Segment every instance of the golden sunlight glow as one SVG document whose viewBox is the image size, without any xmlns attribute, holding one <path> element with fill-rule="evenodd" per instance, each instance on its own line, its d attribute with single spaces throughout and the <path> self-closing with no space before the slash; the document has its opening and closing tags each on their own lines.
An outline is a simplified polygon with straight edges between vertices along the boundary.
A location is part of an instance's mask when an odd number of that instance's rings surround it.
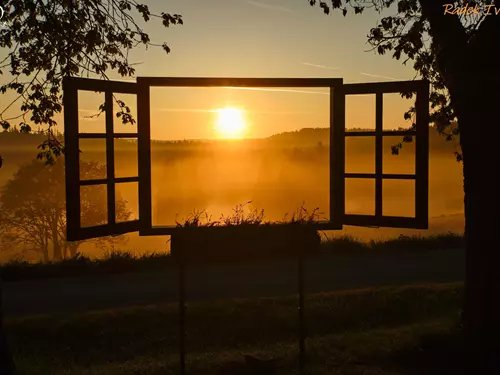
<svg viewBox="0 0 500 375">
<path fill-rule="evenodd" d="M 232 139 L 237 139 L 242 138 L 244 134 L 247 127 L 247 124 L 244 118 L 242 110 L 237 108 L 229 107 L 219 109 L 215 110 L 217 114 L 216 124 L 215 129 L 219 138 Z"/>
</svg>

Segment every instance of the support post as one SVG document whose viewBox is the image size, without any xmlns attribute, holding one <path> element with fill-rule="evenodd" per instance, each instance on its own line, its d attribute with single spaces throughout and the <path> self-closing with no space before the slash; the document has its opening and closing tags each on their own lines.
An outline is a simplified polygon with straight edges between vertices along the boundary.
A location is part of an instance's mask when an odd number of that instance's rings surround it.
<svg viewBox="0 0 500 375">
<path fill-rule="evenodd" d="M 305 327 L 304 300 L 304 248 L 305 244 L 301 244 L 299 251 L 298 258 L 298 301 L 299 323 L 299 375 L 305 375 L 305 340 L 306 336 Z"/>
<path fill-rule="evenodd" d="M 186 322 L 186 306 L 185 302 L 186 292 L 186 268 L 184 252 L 181 245 L 180 248 L 175 240 L 176 238 L 173 234 L 171 237 L 171 251 L 176 246 L 175 253 L 177 255 L 177 259 L 179 267 L 179 291 L 178 289 L 179 297 L 179 349 L 180 371 L 180 375 L 186 375 L 186 334 L 185 330 Z"/>
</svg>

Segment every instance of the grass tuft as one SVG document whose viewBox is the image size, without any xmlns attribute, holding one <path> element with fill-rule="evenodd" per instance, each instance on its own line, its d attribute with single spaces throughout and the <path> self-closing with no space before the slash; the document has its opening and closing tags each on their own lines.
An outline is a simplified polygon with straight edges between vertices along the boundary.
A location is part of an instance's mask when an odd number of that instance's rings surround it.
<svg viewBox="0 0 500 375">
<path fill-rule="evenodd" d="M 464 249 L 464 235 L 449 233 L 427 236 L 409 236 L 401 235 L 395 238 L 384 240 L 372 240 L 367 243 L 363 242 L 352 236 L 348 236 L 328 237 L 322 244 L 322 253 L 337 254 L 357 255 L 379 253 L 387 253 L 391 252 L 400 253 L 431 251 L 447 249 Z"/>
<path fill-rule="evenodd" d="M 195 210 L 186 217 L 176 221 L 177 227 L 220 227 L 268 225 L 275 224 L 308 224 L 319 221 L 321 218 L 318 207 L 310 212 L 305 206 L 305 202 L 290 215 L 286 213 L 281 220 L 275 221 L 265 220 L 265 213 L 264 209 L 259 209 L 251 206 L 252 200 L 245 203 L 236 205 L 232 210 L 232 214 L 228 215 L 221 214 L 218 220 L 213 220 L 211 215 L 205 209 L 199 210 Z"/>
</svg>

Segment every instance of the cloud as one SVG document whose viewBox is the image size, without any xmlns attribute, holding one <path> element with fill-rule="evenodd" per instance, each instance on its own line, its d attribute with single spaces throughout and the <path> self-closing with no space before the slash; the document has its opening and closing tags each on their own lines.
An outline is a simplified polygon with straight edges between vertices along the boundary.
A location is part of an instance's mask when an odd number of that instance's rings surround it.
<svg viewBox="0 0 500 375">
<path fill-rule="evenodd" d="M 292 13 L 293 11 L 288 8 L 278 5 L 269 4 L 251 0 L 248 0 L 247 3 L 254 6 L 272 10 L 280 11 L 285 12 Z"/>
<path fill-rule="evenodd" d="M 399 79 L 391 77 L 379 75 L 366 73 L 362 72 L 360 72 L 360 74 L 366 76 L 375 78 L 379 78 L 386 79 L 394 81 L 401 81 L 401 79 Z"/>
<path fill-rule="evenodd" d="M 324 65 L 314 64 L 305 62 L 301 62 L 301 64 L 314 67 L 325 69 L 332 70 L 339 70 L 339 68 L 326 66 Z"/>
</svg>

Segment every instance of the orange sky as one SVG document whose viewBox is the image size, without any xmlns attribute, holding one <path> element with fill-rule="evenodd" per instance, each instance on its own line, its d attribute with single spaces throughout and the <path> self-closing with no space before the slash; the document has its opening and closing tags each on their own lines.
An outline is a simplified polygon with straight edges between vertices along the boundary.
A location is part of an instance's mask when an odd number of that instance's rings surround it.
<svg viewBox="0 0 500 375">
<path fill-rule="evenodd" d="M 153 139 L 207 139 L 218 138 L 222 136 L 216 130 L 218 115 L 216 110 L 227 107 L 241 110 L 245 126 L 245 138 L 259 138 L 286 131 L 296 130 L 307 127 L 329 127 L 329 94 L 326 88 L 294 88 L 278 90 L 272 89 L 254 90 L 223 88 L 151 88 L 151 122 Z M 346 127 L 375 128 L 375 95 L 364 95 L 362 96 L 349 96 L 346 101 Z M 97 118 L 86 118 L 95 113 L 104 96 L 90 92 L 80 92 L 80 132 L 105 132 L 104 115 Z M 384 127 L 389 129 L 407 125 L 402 116 L 412 103 L 408 100 L 400 98 L 398 94 L 385 95 Z M 115 116 L 115 132 L 133 132 L 137 127 L 130 125 L 122 125 Z M 131 95 L 117 95 L 117 98 L 131 104 L 133 117 L 136 117 L 135 97 Z"/>
<path fill-rule="evenodd" d="M 159 48 L 140 49 L 130 53 L 130 62 L 136 63 L 136 76 L 281 77 L 341 77 L 347 83 L 413 79 L 414 72 L 411 66 L 405 66 L 388 55 L 380 56 L 368 51 L 370 47 L 366 42 L 366 35 L 381 16 L 370 10 L 361 15 L 343 17 L 338 11 L 327 17 L 320 9 L 309 7 L 309 0 L 169 0 L 143 0 L 153 12 L 182 13 L 185 25 L 166 29 L 154 20 L 143 26 L 153 41 L 160 44 L 165 40 L 171 48 L 171 54 L 167 55 Z M 265 137 L 275 133 L 309 127 L 328 127 L 328 96 L 325 89 L 301 89 L 287 92 L 216 89 L 159 88 L 151 91 L 152 137 L 156 139 L 202 139 L 218 137 L 213 129 L 216 118 L 213 110 L 229 105 L 244 110 L 247 127 L 246 137 Z M 346 127 L 372 127 L 375 119 L 375 97 L 348 98 L 346 114 Z M 99 131 L 104 119 L 85 119 L 84 116 L 94 113 L 104 97 L 99 94 L 83 93 L 80 102 L 80 129 L 84 132 Z M 384 127 L 389 129 L 405 125 L 402 116 L 412 103 L 393 94 L 385 97 Z M 128 102 L 135 113 L 134 98 L 128 97 Z M 0 105 L 6 104 L 8 98 L 2 95 Z M 117 131 L 131 130 L 117 124 Z M 119 75 L 111 75 L 115 80 Z"/>
</svg>

